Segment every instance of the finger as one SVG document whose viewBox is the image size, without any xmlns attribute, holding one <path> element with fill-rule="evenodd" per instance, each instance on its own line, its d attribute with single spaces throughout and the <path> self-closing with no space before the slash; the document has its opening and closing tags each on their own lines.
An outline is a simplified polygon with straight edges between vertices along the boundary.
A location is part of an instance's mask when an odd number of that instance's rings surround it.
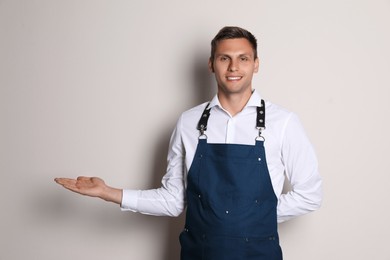
<svg viewBox="0 0 390 260">
<path fill-rule="evenodd" d="M 73 192 L 84 195 L 91 196 L 95 196 L 92 189 L 93 187 L 88 186 L 81 184 L 80 185 L 80 181 L 78 181 L 74 183 L 66 183 L 62 185 L 65 188 Z"/>
<path fill-rule="evenodd" d="M 81 178 L 77 178 L 77 181 L 75 181 L 75 185 L 80 188 L 87 187 L 89 187 L 93 185 L 94 184 L 93 179 L 94 178 L 88 177 L 83 177 Z"/>
<path fill-rule="evenodd" d="M 76 185 L 77 181 L 73 179 L 69 179 L 61 178 L 62 179 L 58 179 L 57 182 L 59 184 L 65 188 L 70 190 L 73 191 L 77 191 L 75 192 L 79 191 L 79 189 Z"/>
<path fill-rule="evenodd" d="M 77 177 L 77 180 L 80 181 L 84 181 L 91 180 L 91 177 L 81 176 Z"/>
<path fill-rule="evenodd" d="M 80 193 L 79 192 L 80 190 L 79 189 L 75 184 L 69 183 L 65 183 L 67 184 L 63 184 L 62 186 L 67 189 L 72 191 Z"/>
<path fill-rule="evenodd" d="M 72 183 L 75 183 L 76 181 L 76 180 L 68 178 L 55 178 L 55 182 L 61 185 Z"/>
</svg>

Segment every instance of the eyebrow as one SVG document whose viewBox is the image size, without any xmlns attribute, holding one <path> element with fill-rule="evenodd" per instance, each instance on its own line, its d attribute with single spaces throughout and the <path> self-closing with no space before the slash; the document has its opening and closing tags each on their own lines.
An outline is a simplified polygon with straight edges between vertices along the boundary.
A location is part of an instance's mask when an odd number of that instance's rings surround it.
<svg viewBox="0 0 390 260">
<path fill-rule="evenodd" d="M 251 61 L 251 59 L 256 60 L 256 59 L 253 54 L 246 53 L 242 53 L 237 56 L 237 58 L 240 58 L 238 59 L 245 57 L 246 59 L 250 59 Z M 222 57 L 226 57 L 230 59 L 234 59 L 233 58 L 232 56 L 228 54 L 220 53 L 221 54 L 216 53 L 215 57 L 213 58 L 218 59 Z"/>
<path fill-rule="evenodd" d="M 216 53 L 215 57 L 225 56 L 229 57 L 233 56 L 225 53 Z M 237 56 L 240 57 L 247 56 L 251 57 L 254 55 L 247 53 L 242 53 Z"/>
</svg>

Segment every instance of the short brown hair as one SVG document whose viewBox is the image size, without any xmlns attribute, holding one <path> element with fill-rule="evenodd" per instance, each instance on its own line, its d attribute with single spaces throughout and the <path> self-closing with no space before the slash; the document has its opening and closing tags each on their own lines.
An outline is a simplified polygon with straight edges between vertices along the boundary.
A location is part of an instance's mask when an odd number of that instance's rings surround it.
<svg viewBox="0 0 390 260">
<path fill-rule="evenodd" d="M 254 35 L 248 31 L 242 28 L 233 26 L 226 26 L 221 29 L 214 38 L 211 42 L 211 54 L 210 59 L 213 63 L 217 44 L 220 40 L 231 39 L 243 38 L 247 39 L 252 46 L 254 53 L 254 59 L 258 58 L 257 51 L 257 41 Z"/>
</svg>

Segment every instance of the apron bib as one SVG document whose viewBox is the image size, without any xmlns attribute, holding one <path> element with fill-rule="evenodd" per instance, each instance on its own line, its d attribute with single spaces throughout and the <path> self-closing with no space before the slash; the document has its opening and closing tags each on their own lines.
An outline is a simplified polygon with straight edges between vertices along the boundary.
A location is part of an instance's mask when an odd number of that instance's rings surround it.
<svg viewBox="0 0 390 260">
<path fill-rule="evenodd" d="M 264 100 L 259 108 L 256 123 L 259 133 L 260 140 L 256 139 L 256 145 L 224 144 L 208 144 L 204 132 L 207 128 L 207 121 L 211 110 L 206 107 L 197 126 L 201 134 L 192 164 L 188 173 L 187 188 L 187 205 L 186 222 L 184 230 L 180 235 L 181 251 L 181 260 L 282 260 L 282 253 L 279 243 L 277 228 L 277 217 L 276 213 L 277 199 L 274 193 L 265 158 L 264 140 L 261 136 L 261 130 L 264 129 L 265 115 Z"/>
</svg>

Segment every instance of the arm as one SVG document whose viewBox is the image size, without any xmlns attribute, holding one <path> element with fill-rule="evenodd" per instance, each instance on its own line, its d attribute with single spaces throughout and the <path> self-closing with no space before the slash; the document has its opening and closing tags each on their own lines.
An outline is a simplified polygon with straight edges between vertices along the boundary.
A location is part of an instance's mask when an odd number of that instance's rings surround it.
<svg viewBox="0 0 390 260">
<path fill-rule="evenodd" d="M 122 190 L 120 189 L 114 188 L 107 185 L 105 183 L 102 179 L 95 177 L 79 177 L 76 179 L 60 178 L 56 178 L 54 181 L 61 185 L 65 188 L 69 190 L 83 195 L 100 198 L 106 201 L 112 202 L 120 204 L 122 199 Z"/>
<path fill-rule="evenodd" d="M 181 118 L 180 118 L 172 135 L 170 141 L 167 161 L 168 161 L 167 169 L 166 173 L 162 179 L 162 184 L 160 188 L 147 190 L 123 190 L 123 197 L 121 206 L 122 210 L 129 211 L 138 212 L 143 214 L 159 216 L 179 216 L 184 209 L 185 205 L 185 176 L 184 163 L 185 149 L 184 149 L 181 137 Z"/>
<path fill-rule="evenodd" d="M 169 216 L 177 216 L 183 211 L 185 203 L 184 165 L 184 148 L 181 141 L 180 126 L 180 119 L 176 128 L 172 135 L 168 155 L 168 164 L 167 171 L 162 180 L 162 185 L 159 189 L 141 190 L 123 190 L 111 187 L 105 184 L 102 179 L 95 177 L 79 177 L 76 179 L 60 178 L 56 178 L 55 181 L 67 189 L 80 194 L 93 197 L 97 197 L 107 201 L 113 202 L 121 205 L 121 209 L 125 211 L 132 211 L 150 215 Z"/>
<path fill-rule="evenodd" d="M 313 148 L 306 135 L 300 122 L 296 116 L 292 115 L 286 124 L 282 142 L 282 157 L 285 168 L 285 172 L 287 177 L 290 182 L 292 190 L 286 194 L 282 194 L 279 199 L 278 210 L 278 222 L 282 222 L 303 214 L 316 210 L 320 207 L 322 200 L 322 180 L 318 171 L 318 162 Z"/>
</svg>

